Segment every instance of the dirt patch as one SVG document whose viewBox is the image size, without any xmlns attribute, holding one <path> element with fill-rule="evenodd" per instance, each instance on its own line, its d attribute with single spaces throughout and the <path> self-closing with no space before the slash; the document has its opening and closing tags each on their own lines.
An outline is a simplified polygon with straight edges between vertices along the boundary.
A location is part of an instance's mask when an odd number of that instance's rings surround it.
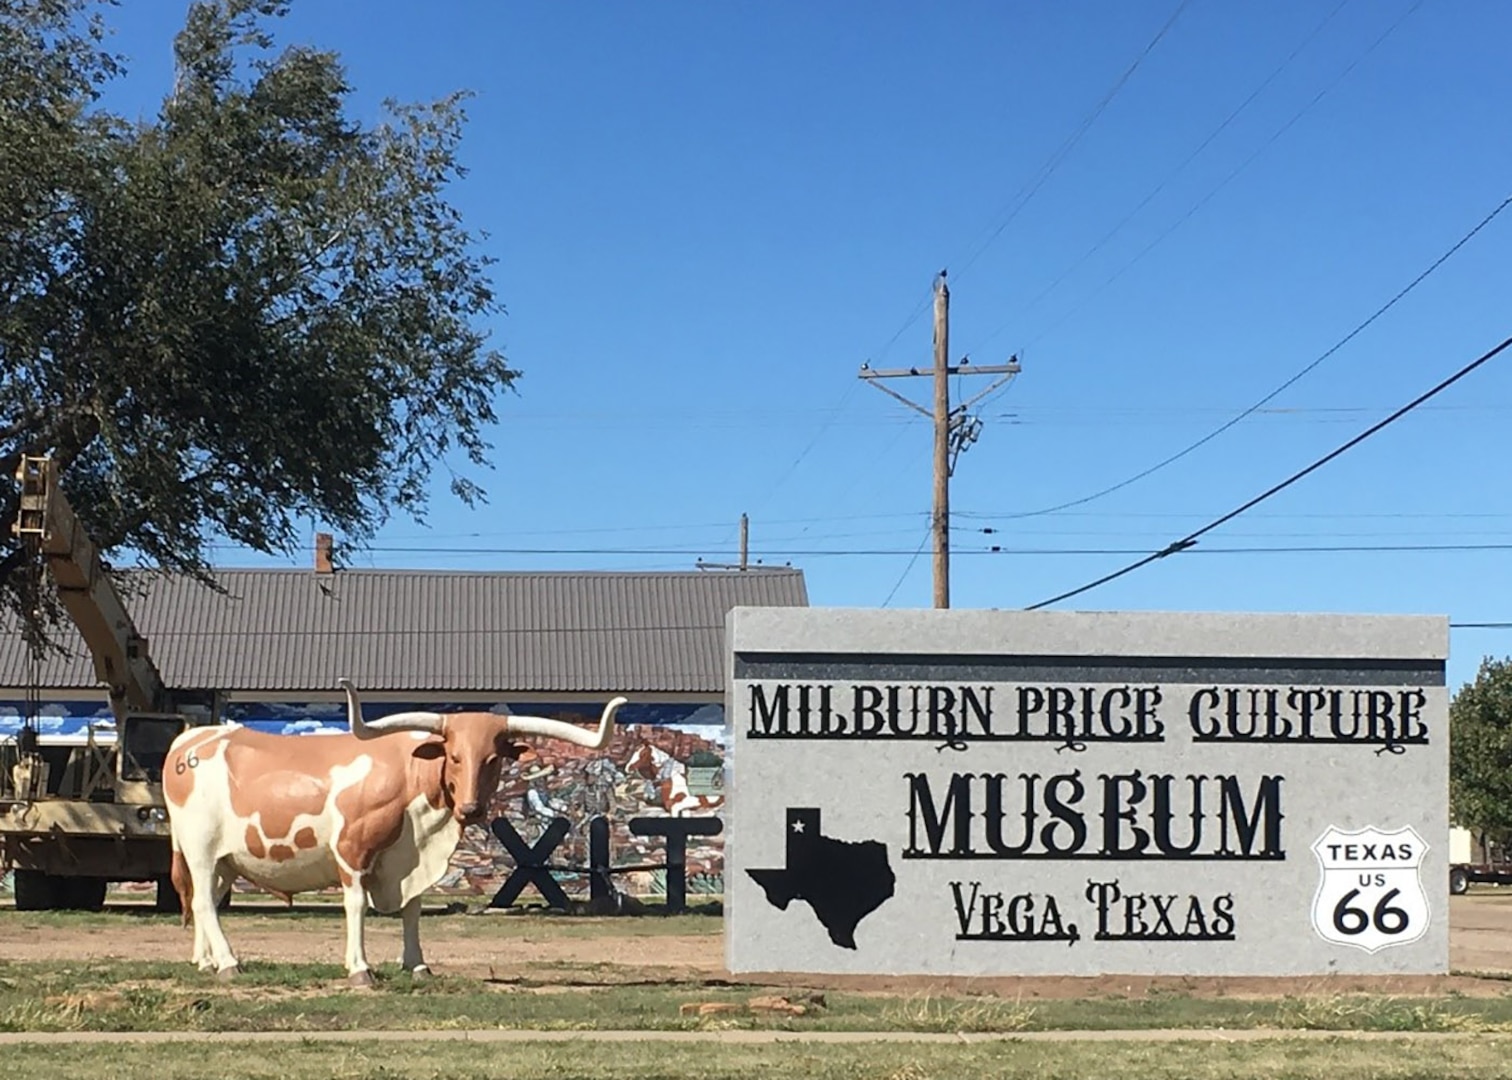
<svg viewBox="0 0 1512 1080">
<path fill-rule="evenodd" d="M 1396 994 L 1498 996 L 1512 991 L 1512 897 L 1489 891 L 1451 898 L 1451 969 L 1462 974 L 1439 976 L 1240 978 L 1122 976 L 1075 977 L 1011 976 L 962 978 L 863 976 L 730 975 L 725 969 L 722 934 L 649 934 L 636 931 L 636 920 L 626 918 L 622 935 L 610 928 L 591 935 L 567 932 L 566 924 L 526 917 L 457 914 L 425 918 L 421 936 L 428 962 L 438 973 L 462 975 L 535 989 L 695 981 L 757 983 L 794 989 L 899 994 L 927 992 L 979 993 L 1028 1000 L 1173 994 L 1246 998 L 1361 992 Z M 15 961 L 73 961 L 97 958 L 189 961 L 191 931 L 167 921 L 123 917 L 118 927 L 43 928 L 0 941 L 0 958 Z M 246 913 L 226 919 L 227 934 L 243 961 L 275 963 L 319 961 L 340 964 L 345 931 L 339 917 L 275 918 Z M 396 919 L 372 919 L 367 928 L 368 955 L 375 963 L 396 960 L 401 950 L 400 926 Z"/>
<path fill-rule="evenodd" d="M 609 934 L 594 937 L 557 935 L 545 921 L 522 934 L 523 918 L 512 918 L 493 935 L 487 924 L 507 917 L 456 915 L 425 918 L 420 937 L 428 964 L 435 970 L 484 978 L 515 978 L 553 966 L 585 968 L 611 964 L 620 977 L 608 981 L 623 982 L 627 973 L 636 979 L 703 978 L 723 972 L 723 940 L 721 935 Z M 123 915 L 120 927 L 45 928 L 7 937 L 0 945 L 0 959 L 25 962 L 101 959 L 154 960 L 189 959 L 193 931 L 166 920 L 146 920 Z M 345 931 L 341 918 L 324 917 L 272 919 L 232 915 L 222 925 L 233 948 L 243 962 L 343 962 Z M 397 961 L 402 949 L 401 928 L 397 919 L 369 919 L 365 936 L 370 963 Z"/>
<path fill-rule="evenodd" d="M 802 977 L 780 974 L 754 974 L 746 978 L 752 982 L 792 988 L 897 995 L 923 992 L 964 995 L 979 994 L 1022 1001 L 1103 998 L 1139 998 L 1162 995 L 1258 1000 L 1289 996 L 1365 993 L 1404 996 L 1441 996 L 1454 993 L 1470 996 L 1501 996 L 1512 990 L 1512 985 L 1502 979 L 1470 975 L 1428 976 L 1384 976 L 1216 977 L 1111 975 L 1079 977 L 1056 976 L 932 977 L 824 976 Z"/>
<path fill-rule="evenodd" d="M 1450 965 L 1452 970 L 1462 971 L 1512 973 L 1512 891 L 1493 888 L 1450 899 Z"/>
</svg>

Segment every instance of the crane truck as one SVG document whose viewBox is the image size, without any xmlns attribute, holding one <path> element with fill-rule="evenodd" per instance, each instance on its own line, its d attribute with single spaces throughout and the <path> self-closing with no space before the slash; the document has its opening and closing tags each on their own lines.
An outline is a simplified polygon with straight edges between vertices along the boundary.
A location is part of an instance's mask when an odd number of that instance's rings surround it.
<svg viewBox="0 0 1512 1080">
<path fill-rule="evenodd" d="M 219 722 L 219 695 L 201 691 L 174 691 L 166 686 L 92 540 L 59 489 L 57 463 L 49 456 L 23 456 L 17 468 L 21 502 L 12 529 L 33 560 L 32 573 L 50 572 L 60 601 L 91 655 L 96 676 L 106 690 L 115 729 L 113 738 L 90 725 L 81 736 L 49 736 L 26 717 L 16 739 L 0 742 L 0 867 L 12 869 L 16 909 L 100 909 L 112 881 L 156 882 L 158 909 L 176 910 L 178 900 L 169 880 L 172 846 L 161 781 L 169 743 L 188 725 Z"/>
</svg>

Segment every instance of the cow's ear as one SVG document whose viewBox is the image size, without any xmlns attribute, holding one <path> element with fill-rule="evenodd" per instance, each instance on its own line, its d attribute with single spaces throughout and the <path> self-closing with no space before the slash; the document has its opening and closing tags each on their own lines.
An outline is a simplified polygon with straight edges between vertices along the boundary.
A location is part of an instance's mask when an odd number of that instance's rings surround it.
<svg viewBox="0 0 1512 1080">
<path fill-rule="evenodd" d="M 435 760 L 443 757 L 445 750 L 445 741 L 437 736 L 417 743 L 412 752 L 413 757 L 423 760 Z"/>
</svg>

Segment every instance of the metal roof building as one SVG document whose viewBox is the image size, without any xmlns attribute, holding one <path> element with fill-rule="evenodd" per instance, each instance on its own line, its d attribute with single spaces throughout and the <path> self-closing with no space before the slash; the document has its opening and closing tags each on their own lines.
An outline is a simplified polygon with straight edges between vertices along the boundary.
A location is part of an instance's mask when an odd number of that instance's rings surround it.
<svg viewBox="0 0 1512 1080">
<path fill-rule="evenodd" d="M 466 572 L 398 570 L 226 570 L 215 573 L 224 595 L 182 576 L 144 574 L 125 594 L 128 607 L 167 686 L 222 691 L 233 699 L 314 701 L 338 697 L 337 677 L 350 676 L 374 701 L 442 697 L 459 702 L 509 694 L 522 699 L 580 700 L 613 694 L 654 695 L 658 700 L 716 701 L 724 694 L 723 647 L 725 616 L 733 605 L 804 606 L 809 602 L 801 570 L 765 568 L 740 571 L 634 572 Z M 101 692 L 82 642 L 70 624 L 58 636 L 70 654 L 46 659 L 37 682 L 45 698 L 88 697 Z M 17 697 L 33 680 L 27 650 L 13 622 L 0 638 L 0 694 Z"/>
</svg>

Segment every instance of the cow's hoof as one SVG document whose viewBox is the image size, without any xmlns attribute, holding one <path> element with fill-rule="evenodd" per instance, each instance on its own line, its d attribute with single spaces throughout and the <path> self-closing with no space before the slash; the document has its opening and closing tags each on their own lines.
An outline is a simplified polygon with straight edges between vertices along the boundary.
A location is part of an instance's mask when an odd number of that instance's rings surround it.
<svg viewBox="0 0 1512 1080">
<path fill-rule="evenodd" d="M 243 972 L 238 963 L 233 965 L 217 970 L 217 978 L 221 981 L 230 981 Z"/>
<path fill-rule="evenodd" d="M 349 983 L 352 987 L 361 988 L 371 988 L 375 982 L 374 977 L 370 969 L 363 969 L 353 973 L 349 977 Z"/>
<path fill-rule="evenodd" d="M 433 977 L 433 972 L 426 965 L 422 964 L 411 969 L 410 974 L 412 979 L 416 981 L 421 981 L 428 980 Z"/>
</svg>

